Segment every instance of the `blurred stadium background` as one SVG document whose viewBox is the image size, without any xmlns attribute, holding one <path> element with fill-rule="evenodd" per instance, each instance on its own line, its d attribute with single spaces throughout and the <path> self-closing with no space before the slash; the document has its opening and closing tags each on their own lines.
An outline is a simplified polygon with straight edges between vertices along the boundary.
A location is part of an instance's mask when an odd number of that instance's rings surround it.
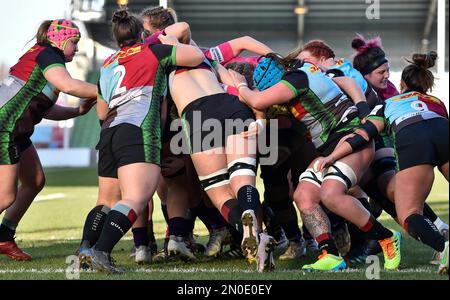
<svg viewBox="0 0 450 300">
<path fill-rule="evenodd" d="M 115 46 L 112 42 L 110 28 L 110 19 L 119 2 L 127 2 L 131 11 L 138 13 L 144 8 L 158 5 L 171 6 L 177 11 L 179 19 L 188 22 L 191 26 L 193 37 L 200 46 L 213 46 L 229 39 L 244 35 L 250 35 L 264 42 L 281 54 L 286 54 L 300 44 L 312 39 L 323 39 L 335 49 L 338 56 L 349 58 L 353 52 L 350 43 L 356 32 L 369 36 L 381 36 L 391 64 L 393 82 L 398 86 L 401 68 L 406 64 L 402 58 L 416 51 L 438 50 L 440 57 L 440 65 L 434 69 L 439 79 L 434 93 L 448 104 L 448 46 L 448 0 L 226 0 L 47 0 L 41 1 L 17 0 L 5 2 L 2 7 L 11 16 L 0 20 L 1 29 L 0 38 L 2 42 L 0 54 L 0 81 L 6 76 L 8 69 L 31 45 L 31 40 L 40 22 L 49 18 L 71 17 L 76 20 L 82 29 L 82 40 L 80 44 L 80 51 L 73 62 L 68 65 L 69 70 L 74 77 L 96 82 L 99 67 L 104 59 L 114 51 Z M 45 121 L 39 124 L 32 138 L 39 150 L 44 166 L 80 166 L 95 165 L 95 154 L 92 150 L 96 143 L 99 129 L 94 110 L 88 115 L 78 119 L 59 122 Z M 76 106 L 77 100 L 62 94 L 58 103 Z M 372 14 L 374 8 L 379 8 L 378 16 Z M 51 149 L 67 149 L 63 152 Z M 66 160 L 68 152 L 72 160 Z"/>
<path fill-rule="evenodd" d="M 313 39 L 323 39 L 336 50 L 337 56 L 349 58 L 353 52 L 350 43 L 356 32 L 368 36 L 381 36 L 391 64 L 391 79 L 398 87 L 402 68 L 406 64 L 402 58 L 416 51 L 437 50 L 441 58 L 439 66 L 434 69 L 438 80 L 433 94 L 440 98 L 448 105 L 448 4 L 448 0 L 224 0 L 129 0 L 128 5 L 131 11 L 138 13 L 144 8 L 159 5 L 168 5 L 177 11 L 179 19 L 190 23 L 193 37 L 200 46 L 213 46 L 239 36 L 250 35 L 269 45 L 276 51 L 284 55 L 301 43 Z M 96 157 L 95 147 L 100 131 L 94 108 L 90 113 L 77 119 L 60 122 L 44 121 L 38 125 L 32 138 L 38 149 L 47 177 L 47 186 L 37 198 L 18 229 L 18 241 L 24 245 L 24 249 L 34 255 L 35 259 L 26 266 L 0 258 L 0 275 L 8 279 L 62 278 L 66 266 L 65 257 L 74 253 L 80 236 L 84 219 L 97 198 Z M 70 18 L 76 19 L 83 33 L 78 54 L 68 68 L 74 78 L 96 82 L 101 62 L 115 50 L 110 31 L 110 21 L 112 13 L 118 6 L 117 0 L 15 0 L 2 2 L 2 9 L 7 17 L 0 18 L 0 82 L 7 74 L 9 69 L 32 44 L 32 39 L 40 23 L 45 19 Z M 324 275 L 305 276 L 297 271 L 304 261 L 291 264 L 280 263 L 280 273 L 250 276 L 232 271 L 249 269 L 244 263 L 231 263 L 225 262 L 197 264 L 194 269 L 180 270 L 176 264 L 153 269 L 152 278 L 167 279 L 192 279 L 192 273 L 196 272 L 197 279 L 261 279 L 329 279 Z M 436 279 L 435 269 L 426 263 L 432 251 L 407 237 L 407 252 L 404 272 L 383 275 L 383 279 Z M 448 184 L 439 174 L 429 200 L 442 219 L 448 222 Z M 129 255 L 132 245 L 129 234 L 117 249 L 119 264 L 134 267 Z M 165 225 L 159 207 L 159 201 L 155 200 L 155 232 L 161 248 Z M 365 12 L 372 6 L 379 4 L 379 19 L 368 19 Z M 62 94 L 58 103 L 76 106 L 78 100 Z M 346 274 L 347 279 L 364 279 L 364 270 Z M 208 234 L 203 226 L 197 227 L 196 233 L 202 235 Z M 131 274 L 128 278 L 142 278 L 141 274 Z M 390 226 L 395 226 L 392 221 L 382 218 Z M 262 184 L 258 180 L 258 189 L 263 190 Z M 87 274 L 85 278 L 101 278 Z M 206 242 L 207 237 L 203 236 L 199 241 Z M 418 278 L 417 272 L 423 273 Z"/>
</svg>

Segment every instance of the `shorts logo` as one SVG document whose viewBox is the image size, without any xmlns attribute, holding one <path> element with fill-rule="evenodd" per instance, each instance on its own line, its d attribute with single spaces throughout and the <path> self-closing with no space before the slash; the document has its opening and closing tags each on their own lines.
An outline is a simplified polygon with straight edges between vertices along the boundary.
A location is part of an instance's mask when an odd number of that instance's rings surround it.
<svg viewBox="0 0 450 300">
<path fill-rule="evenodd" d="M 15 144 L 12 148 L 12 157 L 15 161 L 16 160 L 20 158 L 20 151 L 18 146 L 16 145 Z"/>
</svg>

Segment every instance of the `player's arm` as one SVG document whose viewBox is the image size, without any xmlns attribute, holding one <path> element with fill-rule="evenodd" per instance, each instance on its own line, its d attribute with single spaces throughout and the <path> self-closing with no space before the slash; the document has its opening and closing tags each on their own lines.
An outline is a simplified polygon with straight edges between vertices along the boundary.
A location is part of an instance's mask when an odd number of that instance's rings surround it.
<svg viewBox="0 0 450 300">
<path fill-rule="evenodd" d="M 383 121 L 376 119 L 371 119 L 373 120 L 368 120 L 353 134 L 348 135 L 344 141 L 337 146 L 331 154 L 326 157 L 318 158 L 314 164 L 314 168 L 319 171 L 334 164 L 334 162 L 347 156 L 361 149 L 377 137 L 379 133 L 383 131 L 385 127 L 385 123 Z"/>
<path fill-rule="evenodd" d="M 165 28 L 164 31 L 167 35 L 172 35 L 176 37 L 180 42 L 181 43 L 185 44 L 189 44 L 191 39 L 191 33 L 189 24 L 185 22 L 178 22 L 176 23 L 171 25 Z"/>
<path fill-rule="evenodd" d="M 370 113 L 370 109 L 367 103 L 366 98 L 363 91 L 354 78 L 348 77 L 342 76 L 344 77 L 334 77 L 332 78 L 335 83 L 353 100 L 358 109 L 358 114 L 361 120 L 365 117 Z"/>
<path fill-rule="evenodd" d="M 235 57 L 242 53 L 243 51 L 247 51 L 260 55 L 265 55 L 265 54 L 273 52 L 273 50 L 269 47 L 263 43 L 249 36 L 244 36 L 229 41 L 232 50 Z"/>
<path fill-rule="evenodd" d="M 104 121 L 106 118 L 108 114 L 109 110 L 109 108 L 105 100 L 99 96 L 97 99 L 96 104 L 97 115 L 99 119 L 99 120 Z"/>
<path fill-rule="evenodd" d="M 56 121 L 65 120 L 77 117 L 85 114 L 90 111 L 90 110 L 96 103 L 96 99 L 81 99 L 79 107 L 71 107 L 61 106 L 57 104 L 53 105 L 45 114 L 43 118 Z"/>
<path fill-rule="evenodd" d="M 93 84 L 72 78 L 68 71 L 62 66 L 55 66 L 45 71 L 44 76 L 48 82 L 49 82 L 59 90 L 64 93 L 74 96 L 82 98 L 95 98 L 97 94 L 97 86 Z"/>
<path fill-rule="evenodd" d="M 281 82 L 280 82 L 269 88 L 261 92 L 252 90 L 248 86 L 246 80 L 244 76 L 232 70 L 228 70 L 233 80 L 235 86 L 239 91 L 240 98 L 248 105 L 257 110 L 262 111 L 273 105 L 278 104 L 282 104 L 287 102 L 295 97 L 296 95 L 293 89 Z"/>
<path fill-rule="evenodd" d="M 160 35 L 158 37 L 162 43 L 162 44 L 174 46 L 173 51 L 176 51 L 171 55 L 176 55 L 172 57 L 172 64 L 174 65 L 192 67 L 199 65 L 205 58 L 203 52 L 197 47 L 189 45 L 182 44 L 173 36 L 166 36 Z"/>
</svg>

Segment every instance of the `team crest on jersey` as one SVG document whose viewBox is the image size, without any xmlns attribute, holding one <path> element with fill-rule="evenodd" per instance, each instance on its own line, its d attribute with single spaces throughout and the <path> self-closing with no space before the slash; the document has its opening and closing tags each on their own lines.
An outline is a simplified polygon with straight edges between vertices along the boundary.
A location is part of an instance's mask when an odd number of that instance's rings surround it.
<svg viewBox="0 0 450 300">
<path fill-rule="evenodd" d="M 344 60 L 343 59 L 339 59 L 336 63 L 337 66 L 342 66 L 344 64 Z"/>
<path fill-rule="evenodd" d="M 110 60 L 105 61 L 104 67 L 106 68 L 107 67 L 113 62 L 118 59 L 122 59 L 136 54 L 141 52 L 142 48 L 142 45 L 138 45 L 140 46 L 133 47 L 126 50 L 122 50 L 118 52 L 109 59 Z"/>
<path fill-rule="evenodd" d="M 396 96 L 391 98 L 392 101 L 400 101 L 404 99 L 406 99 L 412 97 L 421 95 L 421 94 L 417 92 L 412 92 L 414 93 L 410 93 L 402 95 Z"/>
<path fill-rule="evenodd" d="M 34 46 L 28 50 L 27 53 L 31 53 L 35 51 L 40 47 L 38 46 Z"/>
<path fill-rule="evenodd" d="M 392 101 L 401 101 L 401 100 L 413 97 L 418 97 L 420 101 L 421 100 L 432 102 L 439 104 L 441 104 L 441 101 L 438 99 L 434 97 L 429 95 L 425 95 L 421 93 L 417 92 L 413 92 L 407 94 L 394 97 L 391 98 Z"/>
<path fill-rule="evenodd" d="M 308 68 L 311 73 L 315 73 L 321 70 L 320 68 L 315 65 L 312 65 Z"/>
</svg>

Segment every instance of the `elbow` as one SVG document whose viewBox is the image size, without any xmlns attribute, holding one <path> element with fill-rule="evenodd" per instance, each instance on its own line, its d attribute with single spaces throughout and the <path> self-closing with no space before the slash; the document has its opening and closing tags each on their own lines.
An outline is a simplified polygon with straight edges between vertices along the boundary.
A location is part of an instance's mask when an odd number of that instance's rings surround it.
<svg viewBox="0 0 450 300">
<path fill-rule="evenodd" d="M 252 105 L 253 108 L 259 111 L 262 111 L 266 109 L 267 108 L 257 102 L 255 103 L 253 104 L 255 105 Z"/>
<path fill-rule="evenodd" d="M 60 91 L 64 93 L 69 95 L 73 95 L 73 94 L 75 91 L 73 87 L 75 85 L 73 85 L 69 83 L 68 83 L 66 84 L 65 84 L 59 88 Z"/>
<path fill-rule="evenodd" d="M 249 97 L 246 101 L 248 104 L 249 105 L 256 110 L 261 111 L 265 110 L 267 108 L 259 101 L 258 101 L 254 98 Z"/>
<path fill-rule="evenodd" d="M 241 38 L 242 41 L 247 42 L 255 40 L 251 37 L 247 35 L 243 36 Z"/>
<path fill-rule="evenodd" d="M 198 48 L 196 48 L 195 52 L 192 58 L 193 60 L 193 66 L 196 66 L 203 62 L 205 59 L 205 57 L 202 51 Z"/>
<path fill-rule="evenodd" d="M 179 39 L 181 43 L 185 44 L 189 44 L 191 39 L 191 35 L 190 28 L 189 24 L 185 22 L 180 22 L 180 33 L 181 31 L 180 37 Z"/>
<path fill-rule="evenodd" d="M 178 22 L 179 28 L 181 32 L 185 34 L 190 32 L 190 27 L 188 23 L 186 22 Z"/>
</svg>

